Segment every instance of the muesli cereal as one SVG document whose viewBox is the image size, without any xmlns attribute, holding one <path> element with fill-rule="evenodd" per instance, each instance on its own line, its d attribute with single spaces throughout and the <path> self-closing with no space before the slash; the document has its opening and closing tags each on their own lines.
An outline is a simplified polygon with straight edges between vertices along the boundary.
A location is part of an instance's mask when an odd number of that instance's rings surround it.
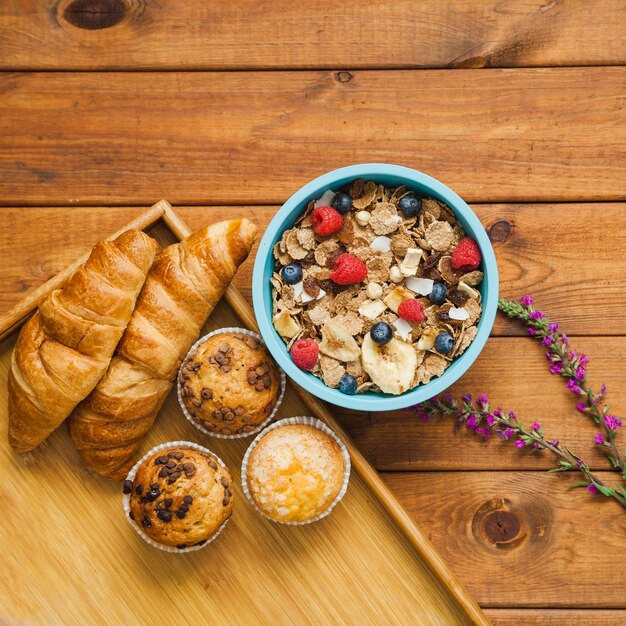
<svg viewBox="0 0 626 626">
<path fill-rule="evenodd" d="M 271 281 L 273 289 L 273 324 L 286 344 L 296 365 L 323 380 L 325 384 L 348 394 L 370 391 L 401 394 L 442 375 L 451 362 L 465 351 L 475 337 L 482 310 L 479 287 L 484 275 L 479 269 L 482 258 L 477 242 L 467 236 L 451 209 L 433 197 L 422 197 L 405 187 L 389 188 L 374 182 L 357 179 L 336 192 L 330 191 L 310 203 L 292 228 L 286 231 L 274 249 L 275 269 Z"/>
</svg>

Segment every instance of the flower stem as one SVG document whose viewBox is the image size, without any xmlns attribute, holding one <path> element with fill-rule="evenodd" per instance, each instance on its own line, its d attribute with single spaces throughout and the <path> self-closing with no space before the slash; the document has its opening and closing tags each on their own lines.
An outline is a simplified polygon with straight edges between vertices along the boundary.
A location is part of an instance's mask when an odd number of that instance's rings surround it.
<svg viewBox="0 0 626 626">
<path fill-rule="evenodd" d="M 586 479 L 572 486 L 585 486 L 591 494 L 601 493 L 616 500 L 622 507 L 626 508 L 626 490 L 621 486 L 616 489 L 608 485 L 592 472 L 587 464 L 577 455 L 557 441 L 546 441 L 540 424 L 535 422 L 530 429 L 524 428 L 520 419 L 511 411 L 507 413 L 499 409 L 491 411 L 488 400 L 484 394 L 473 404 L 470 396 L 464 396 L 460 403 L 448 393 L 439 398 L 434 398 L 414 407 L 422 419 L 427 420 L 438 416 L 455 418 L 457 431 L 463 424 L 472 432 L 487 439 L 494 433 L 504 440 L 514 439 L 517 448 L 527 448 L 533 451 L 548 450 L 561 459 L 558 466 L 548 472 L 577 471 Z"/>
<path fill-rule="evenodd" d="M 520 303 L 500 298 L 498 304 L 499 310 L 509 317 L 524 322 L 533 338 L 540 340 L 547 349 L 546 353 L 551 372 L 562 376 L 568 379 L 567 388 L 577 395 L 582 401 L 577 404 L 578 410 L 589 415 L 602 430 L 601 435 L 596 435 L 596 441 L 602 448 L 615 470 L 620 471 L 626 479 L 626 463 L 615 442 L 616 433 L 621 423 L 621 419 L 608 415 L 608 406 L 602 404 L 606 395 L 606 388 L 603 384 L 601 391 L 597 394 L 588 386 L 586 369 L 589 358 L 585 355 L 569 349 L 569 340 L 564 333 L 559 332 L 559 325 L 550 321 L 544 314 L 534 308 L 532 296 L 523 296 Z"/>
</svg>

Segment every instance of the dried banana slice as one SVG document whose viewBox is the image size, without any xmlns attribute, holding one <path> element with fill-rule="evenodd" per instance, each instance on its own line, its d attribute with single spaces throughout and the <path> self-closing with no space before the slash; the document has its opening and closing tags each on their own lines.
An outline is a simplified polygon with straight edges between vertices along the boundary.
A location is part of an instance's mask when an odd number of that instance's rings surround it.
<svg viewBox="0 0 626 626">
<path fill-rule="evenodd" d="M 329 319 L 324 325 L 322 329 L 322 340 L 319 345 L 320 352 L 326 355 L 345 362 L 352 361 L 358 358 L 360 354 L 359 346 L 353 336 L 339 323 L 333 319 Z"/>
<path fill-rule="evenodd" d="M 374 382 L 383 392 L 397 395 L 405 392 L 410 388 L 417 366 L 417 355 L 414 348 L 410 345 L 394 338 L 388 343 L 382 346 L 375 344 L 369 333 L 364 336 L 361 352 L 363 368 Z"/>
</svg>

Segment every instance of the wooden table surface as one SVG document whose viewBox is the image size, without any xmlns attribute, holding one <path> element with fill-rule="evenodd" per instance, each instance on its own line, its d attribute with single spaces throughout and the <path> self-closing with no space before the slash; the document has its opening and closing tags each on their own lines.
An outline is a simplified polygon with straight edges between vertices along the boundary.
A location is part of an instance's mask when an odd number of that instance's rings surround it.
<svg viewBox="0 0 626 626">
<path fill-rule="evenodd" d="M 626 253 L 626 4 L 621 0 L 368 0 L 318 0 L 313 4 L 281 0 L 226 2 L 124 0 L 2 0 L 0 12 L 0 312 L 4 310 L 159 198 L 168 198 L 193 229 L 226 216 L 247 215 L 264 227 L 282 202 L 306 181 L 335 167 L 371 160 L 407 165 L 436 176 L 470 202 L 492 237 L 501 274 L 501 294 L 510 297 L 533 292 L 543 309 L 562 324 L 578 348 L 591 355 L 590 382 L 606 382 L 615 414 L 626 414 Z M 620 578 L 626 550 L 626 516 L 620 506 L 567 488 L 573 478 L 545 474 L 553 459 L 528 455 L 498 441 L 480 443 L 443 422 L 426 424 L 406 413 L 362 414 L 336 409 L 347 429 L 496 625 L 529 624 L 604 625 L 626 623 L 626 596 Z M 521 414 L 539 418 L 548 431 L 581 453 L 604 478 L 608 463 L 593 447 L 594 426 L 576 413 L 562 380 L 547 376 L 542 350 L 518 326 L 500 318 L 480 359 L 455 387 L 455 391 L 483 392 Z M 250 297 L 250 260 L 236 277 L 236 284 Z"/>
</svg>

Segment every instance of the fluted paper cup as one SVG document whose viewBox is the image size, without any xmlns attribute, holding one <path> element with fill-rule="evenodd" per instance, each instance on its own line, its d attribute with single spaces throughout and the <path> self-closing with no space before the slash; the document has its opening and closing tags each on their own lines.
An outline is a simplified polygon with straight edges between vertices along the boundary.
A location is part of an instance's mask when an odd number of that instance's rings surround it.
<svg viewBox="0 0 626 626">
<path fill-rule="evenodd" d="M 241 470 L 243 491 L 247 499 L 254 509 L 265 518 L 277 523 L 289 525 L 306 525 L 317 521 L 329 515 L 345 494 L 348 487 L 351 469 L 350 457 L 346 447 L 336 433 L 320 420 L 309 416 L 297 416 L 280 420 L 269 426 L 255 438 L 248 448 L 243 458 Z M 339 445 L 344 463 L 344 474 L 342 487 L 334 500 L 322 513 L 315 517 L 304 521 L 283 521 L 272 518 L 259 508 L 253 498 L 248 488 L 247 475 L 248 462 L 252 452 L 261 439 L 269 432 L 280 427 L 293 424 L 311 426 L 323 432 L 334 440 Z"/>
<path fill-rule="evenodd" d="M 227 518 L 214 534 L 201 545 L 195 545 L 180 549 L 172 546 L 161 544 L 155 541 L 145 533 L 136 521 L 130 518 L 130 498 L 131 494 L 123 494 L 122 502 L 126 519 L 142 539 L 153 547 L 166 552 L 177 553 L 194 552 L 202 549 L 215 540 L 221 533 L 230 519 L 230 517 Z M 212 455 L 223 468 L 230 472 L 225 464 L 220 457 L 210 450 L 193 442 L 183 441 L 172 441 L 152 448 L 133 466 L 127 476 L 127 480 L 134 481 L 137 471 L 141 464 L 154 454 L 163 450 L 174 447 L 188 447 L 201 452 L 206 452 Z"/>
<path fill-rule="evenodd" d="M 213 331 L 202 337 L 193 345 L 183 360 L 177 376 L 177 395 L 179 404 L 183 413 L 188 421 L 196 428 L 204 434 L 210 437 L 225 439 L 236 439 L 248 437 L 255 435 L 262 431 L 274 418 L 282 402 L 286 387 L 286 379 L 284 371 L 276 364 L 277 369 L 280 377 L 280 391 L 274 407 L 272 411 L 265 420 L 261 423 L 252 431 L 244 433 L 223 434 L 210 431 L 203 427 L 191 414 L 183 402 L 182 393 L 182 386 L 180 382 L 180 372 L 187 359 L 193 356 L 197 348 L 213 336 L 226 333 L 234 333 L 247 335 L 253 337 L 261 344 L 265 346 L 263 339 L 259 334 L 242 328 L 234 327 L 229 327 Z"/>
</svg>

